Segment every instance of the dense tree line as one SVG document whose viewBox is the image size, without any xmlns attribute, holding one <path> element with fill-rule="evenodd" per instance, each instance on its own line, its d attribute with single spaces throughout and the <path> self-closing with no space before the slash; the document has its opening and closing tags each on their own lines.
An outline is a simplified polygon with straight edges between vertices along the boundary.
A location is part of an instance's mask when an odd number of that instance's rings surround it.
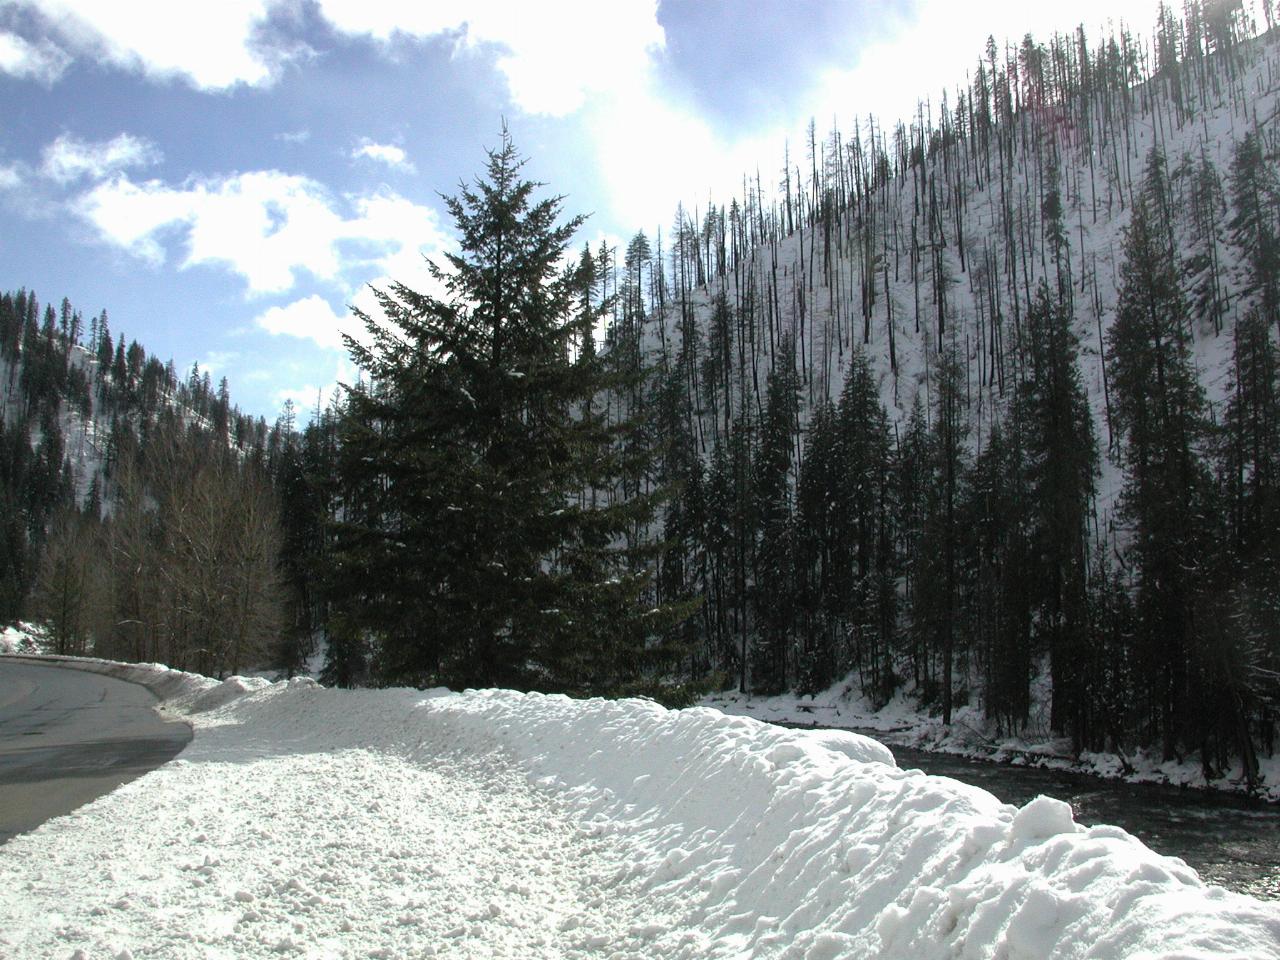
<svg viewBox="0 0 1280 960">
<path fill-rule="evenodd" d="M 659 552 L 656 598 L 701 601 L 698 612 L 669 631 L 689 648 L 688 675 L 758 693 L 820 690 L 847 679 L 876 703 L 909 686 L 949 722 L 959 705 L 973 705 L 1002 731 L 1052 730 L 1080 750 L 1156 746 L 1170 757 L 1198 753 L 1211 775 L 1238 758 L 1253 779 L 1257 749 L 1273 749 L 1279 648 L 1271 589 L 1279 532 L 1267 506 L 1275 497 L 1275 236 L 1280 197 L 1275 180 L 1275 134 L 1251 118 L 1252 78 L 1275 70 L 1272 38 L 1255 43 L 1238 7 L 1188 4 L 1181 19 L 1164 12 L 1149 45 L 1123 32 L 1093 47 L 1083 32 L 1001 51 L 990 43 L 970 85 L 889 136 L 875 127 L 821 140 L 811 126 L 806 169 L 786 164 L 773 201 L 758 178 L 728 207 L 677 216 L 667 247 L 638 233 L 624 251 L 586 251 L 603 283 L 598 302 L 608 310 L 603 355 L 642 375 L 606 403 L 610 413 L 638 419 L 631 442 L 656 457 L 637 489 L 666 488 L 660 520 L 644 533 Z M 1236 126 L 1235 144 L 1212 160 L 1201 117 L 1227 115 Z M 1199 351 L 1226 360 L 1209 398 L 1195 348 L 1209 337 L 1224 345 Z M 1051 687 L 1041 716 L 1033 683 L 1043 675 Z"/>
</svg>

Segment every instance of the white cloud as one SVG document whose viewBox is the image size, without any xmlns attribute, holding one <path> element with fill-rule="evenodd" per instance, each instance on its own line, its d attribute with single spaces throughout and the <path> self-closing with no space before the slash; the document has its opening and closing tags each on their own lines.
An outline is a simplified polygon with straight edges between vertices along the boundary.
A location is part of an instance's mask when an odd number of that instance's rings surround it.
<svg viewBox="0 0 1280 960">
<path fill-rule="evenodd" d="M 17 35 L 0 30 L 0 71 L 20 79 L 33 80 L 49 86 L 60 77 L 73 58 L 47 38 L 35 45 Z"/>
<path fill-rule="evenodd" d="M 281 335 L 312 340 L 321 347 L 338 350 L 345 349 L 340 334 L 355 325 L 347 312 L 336 312 L 324 298 L 314 294 L 283 306 L 273 306 L 255 318 L 254 324 L 274 335 Z"/>
<path fill-rule="evenodd" d="M 371 262 L 381 276 L 372 282 L 382 284 L 390 277 L 416 290 L 433 293 L 438 289 L 424 259 L 453 245 L 440 229 L 435 212 L 397 194 L 384 192 L 360 198 L 354 203 L 359 216 L 348 224 L 345 236 L 352 241 L 361 242 L 374 251 L 375 255 Z"/>
<path fill-rule="evenodd" d="M 1056 33 L 1070 33 L 1083 24 L 1090 41 L 1095 43 L 1101 26 L 1126 24 L 1140 37 L 1146 37 L 1155 23 L 1160 0 L 1078 0 L 1071 4 L 1027 3 L 1022 0 L 994 0 L 965 4 L 947 0 L 923 0 L 909 13 L 895 15 L 883 41 L 865 47 L 851 68 L 829 71 L 821 81 L 812 100 L 812 112 L 821 127 L 837 116 L 842 126 L 850 125 L 855 114 L 864 120 L 872 113 L 887 131 L 899 119 L 909 121 L 915 114 L 917 101 L 930 100 L 936 118 L 943 89 L 952 93 L 974 73 L 989 36 L 994 36 L 1002 60 L 1006 41 L 1016 46 L 1028 32 L 1041 42 L 1047 42 Z M 884 81 L 901 73 L 903 64 L 910 64 L 910 83 Z"/>
<path fill-rule="evenodd" d="M 157 237 L 167 228 L 186 231 L 188 252 L 182 266 L 221 264 L 243 277 L 253 293 L 283 292 L 293 287 L 297 270 L 305 269 L 319 278 L 332 278 L 339 272 L 333 237 L 341 221 L 318 186 L 305 178 L 269 171 L 194 182 L 176 188 L 154 180 L 137 185 L 122 175 L 93 189 L 78 202 L 79 211 L 98 229 L 103 239 L 157 263 L 166 258 Z"/>
<path fill-rule="evenodd" d="M 612 213 L 619 222 L 649 229 L 659 224 L 665 229 L 671 222 L 679 201 L 692 216 L 695 207 L 704 213 L 709 195 L 722 204 L 741 193 L 743 178 L 762 166 L 770 183 L 771 156 L 781 151 L 781 138 L 772 134 L 755 137 L 726 138 L 716 133 L 705 119 L 688 109 L 666 101 L 652 90 L 643 90 L 619 102 L 604 104 L 587 111 L 596 155 L 595 167 L 605 184 Z M 662 137 L 636 137 L 636 130 L 662 130 Z"/>
<path fill-rule="evenodd" d="M 1154 25 L 1159 0 L 1082 0 L 1074 5 L 1029 4 L 1016 0 L 958 3 L 953 0 L 921 0 L 898 9 L 880 4 L 874 26 L 851 39 L 850 68 L 827 70 L 805 97 L 796 115 L 770 129 L 744 136 L 718 132 L 697 109 L 681 103 L 659 84 L 651 68 L 632 68 L 630 83 L 617 78 L 606 94 L 588 101 L 582 114 L 615 220 L 647 227 L 670 224 L 677 201 L 704 211 L 709 198 L 721 204 L 742 193 L 743 176 L 753 179 L 759 169 L 766 192 L 772 191 L 782 165 L 784 144 L 790 140 L 793 164 L 803 155 L 805 132 L 810 116 L 816 119 L 820 138 L 829 131 L 833 118 L 848 135 L 856 117 L 864 123 L 870 113 L 889 131 L 896 119 L 914 117 L 917 100 L 931 100 L 936 115 L 943 89 L 954 91 L 972 71 L 992 31 L 1003 51 L 1004 37 L 1016 44 L 1028 31 L 1046 42 L 1054 31 L 1070 31 L 1083 22 L 1088 32 L 1108 21 L 1128 23 L 1142 36 Z M 637 136 L 637 131 L 660 131 L 659 135 Z"/>
<path fill-rule="evenodd" d="M 528 113 L 561 116 L 577 111 L 589 97 L 633 83 L 637 75 L 649 68 L 651 53 L 664 45 L 664 35 L 656 17 L 657 0 L 613 0 L 604 6 L 593 0 L 545 0 L 539 3 L 514 3 L 509 0 L 437 0 L 409 5 L 399 0 L 318 0 L 319 10 L 339 31 L 386 41 L 398 36 L 425 38 L 454 33 L 462 50 L 498 47 L 497 66 L 508 81 L 514 105 Z M 263 42 L 260 31 L 271 12 L 296 13 L 297 0 L 219 0 L 215 3 L 192 4 L 161 0 L 131 0 L 127 4 L 78 0 L 6 0 L 42 14 L 47 28 L 71 54 L 162 78 L 182 77 L 199 89 L 220 90 L 240 84 L 263 86 L 275 79 L 281 64 L 300 51 L 286 51 Z M 54 79 L 69 62 L 69 54 L 48 40 L 36 46 L 16 36 L 8 35 L 8 49 L 0 42 L 0 68 Z"/>
<path fill-rule="evenodd" d="M 671 101 L 656 73 L 657 57 L 665 47 L 665 32 L 658 21 L 656 0 L 618 0 L 602 5 L 594 0 L 556 0 L 535 4 L 514 4 L 500 0 L 476 0 L 407 5 L 395 0 L 318 0 L 321 13 L 341 32 L 388 41 L 398 36 L 423 37 L 457 34 L 459 49 L 497 48 L 497 66 L 507 81 L 512 102 L 525 113 L 560 117 L 579 114 L 595 157 L 591 163 L 608 186 L 612 218 L 635 225 L 666 221 L 680 198 L 691 206 L 711 188 L 724 199 L 741 183 L 741 174 L 760 160 L 760 149 L 774 150 L 769 140 L 729 142 L 719 137 L 695 111 Z"/>
<path fill-rule="evenodd" d="M 526 113 L 562 116 L 575 112 L 593 95 L 611 95 L 634 85 L 650 69 L 652 54 L 664 46 L 666 37 L 657 19 L 657 0 L 613 0 L 603 5 L 594 0 L 547 0 L 537 3 L 512 3 L 507 0 L 476 0 L 406 4 L 398 0 L 318 0 L 321 14 L 343 33 L 369 36 L 383 41 L 399 36 L 425 38 L 456 32 L 462 50 L 493 44 L 501 49 L 496 65 L 506 78 L 514 104 Z"/>
<path fill-rule="evenodd" d="M 231 351 L 211 351 L 198 364 L 202 372 L 207 373 L 212 377 L 220 376 L 226 373 L 239 358 L 239 354 Z"/>
<path fill-rule="evenodd" d="M 175 187 L 156 180 L 135 183 L 122 173 L 94 187 L 75 202 L 75 210 L 96 228 L 101 238 L 157 265 L 167 259 L 163 241 L 172 234 L 185 237 L 186 255 L 180 266 L 212 265 L 224 267 L 244 279 L 251 294 L 283 293 L 293 289 L 303 271 L 320 280 L 346 284 L 353 272 L 366 276 L 384 274 L 396 266 L 421 262 L 421 253 L 439 250 L 448 244 L 433 210 L 391 193 L 352 198 L 341 204 L 312 179 L 273 171 L 257 171 L 230 176 L 190 181 Z M 345 217 L 340 208 L 345 206 L 355 214 Z"/>
<path fill-rule="evenodd" d="M 365 139 L 352 152 L 352 159 L 364 158 L 385 164 L 390 167 L 411 172 L 415 170 L 414 164 L 408 160 L 406 152 L 398 146 L 387 144 L 381 144 Z"/>
<path fill-rule="evenodd" d="M 292 400 L 299 419 L 303 421 L 315 411 L 318 405 L 322 408 L 328 405 L 342 384 L 354 385 L 359 373 L 346 357 L 338 361 L 332 380 L 318 386 L 310 383 L 300 387 L 280 389 L 275 394 L 275 401 L 282 406 L 288 400 Z"/>
<path fill-rule="evenodd" d="M 155 265 L 165 262 L 165 252 L 156 235 L 167 227 L 187 221 L 193 215 L 194 203 L 193 198 L 165 187 L 155 180 L 138 185 L 121 175 L 96 187 L 73 204 L 75 211 L 97 227 L 102 238 Z"/>
<path fill-rule="evenodd" d="M 50 31 L 74 54 L 160 78 L 183 77 L 198 88 L 218 90 L 239 84 L 260 85 L 270 82 L 284 53 L 257 45 L 254 32 L 264 23 L 273 0 L 219 0 L 215 3 L 178 3 L 171 0 L 130 0 L 126 3 L 67 0 L 8 0 L 41 13 Z"/>
<path fill-rule="evenodd" d="M 42 174 L 61 183 L 67 183 L 85 176 L 93 180 L 100 180 L 110 174 L 134 166 L 149 165 L 160 161 L 161 155 L 157 147 L 149 141 L 126 133 L 122 133 L 109 141 L 88 143 L 64 134 L 46 147 L 43 153 Z"/>
<path fill-rule="evenodd" d="M 13 166 L 0 166 L 0 190 L 11 190 L 16 189 L 22 185 L 22 178 L 17 168 Z"/>
</svg>

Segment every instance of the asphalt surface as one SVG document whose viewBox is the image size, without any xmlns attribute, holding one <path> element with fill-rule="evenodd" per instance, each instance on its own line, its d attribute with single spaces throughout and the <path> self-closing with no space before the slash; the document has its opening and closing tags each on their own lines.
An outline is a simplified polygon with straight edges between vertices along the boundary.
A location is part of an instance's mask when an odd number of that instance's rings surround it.
<svg viewBox="0 0 1280 960">
<path fill-rule="evenodd" d="M 186 723 L 162 720 L 153 708 L 158 698 L 141 685 L 71 668 L 6 662 L 0 657 L 0 843 L 101 796 L 172 759 L 191 739 L 191 729 Z"/>
</svg>

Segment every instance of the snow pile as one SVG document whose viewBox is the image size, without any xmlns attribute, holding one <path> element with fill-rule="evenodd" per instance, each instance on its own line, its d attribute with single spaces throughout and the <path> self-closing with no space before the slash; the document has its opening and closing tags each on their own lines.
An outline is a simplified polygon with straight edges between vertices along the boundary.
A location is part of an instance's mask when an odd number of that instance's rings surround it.
<svg viewBox="0 0 1280 960">
<path fill-rule="evenodd" d="M 884 746 L 854 734 L 787 730 L 703 708 L 672 712 L 646 701 L 591 701 L 509 692 L 336 691 L 303 680 L 267 685 L 239 680 L 194 684 L 183 675 L 169 704 L 196 725 L 196 739 L 179 759 L 79 811 L 0 847 L 0 908 L 0 956 L 156 956 L 790 958 L 886 957 L 1280 957 L 1280 908 L 1202 884 L 1181 861 L 1160 857 L 1116 827 L 1078 827 L 1065 804 L 1044 797 L 1016 810 L 975 787 L 896 768 Z"/>
<path fill-rule="evenodd" d="M 28 655 L 26 650 L 0 650 L 4 654 L 13 656 L 17 659 L 39 664 L 58 664 L 89 672 L 101 674 L 145 686 L 162 701 L 170 701 L 180 709 L 187 707 L 194 696 L 222 686 L 218 681 L 202 675 L 182 671 L 157 663 L 125 663 L 97 658 L 44 655 Z M 244 678 L 231 678 L 237 690 L 258 689 L 266 684 Z M 231 698 L 220 701 L 224 703 Z"/>
<path fill-rule="evenodd" d="M 1181 761 L 1162 759 L 1158 750 L 1140 750 L 1123 755 L 1110 752 L 1087 752 L 1074 757 L 1070 739 L 1052 735 L 1047 722 L 1050 687 L 1045 674 L 1033 686 L 1031 723 L 1021 735 L 1002 734 L 976 703 L 956 707 L 950 727 L 922 707 L 910 689 L 899 690 L 889 702 L 878 707 L 856 691 L 856 676 L 815 695 L 750 696 L 731 690 L 705 697 L 703 704 L 730 714 L 775 723 L 804 725 L 817 724 L 872 732 L 887 743 L 929 752 L 982 760 L 1074 772 L 1134 783 L 1151 783 L 1237 794 L 1249 792 L 1239 759 L 1219 780 L 1206 781 L 1200 758 L 1193 755 Z M 1256 794 L 1269 802 L 1280 802 L 1280 753 L 1272 757 L 1259 757 L 1260 784 Z"/>
</svg>

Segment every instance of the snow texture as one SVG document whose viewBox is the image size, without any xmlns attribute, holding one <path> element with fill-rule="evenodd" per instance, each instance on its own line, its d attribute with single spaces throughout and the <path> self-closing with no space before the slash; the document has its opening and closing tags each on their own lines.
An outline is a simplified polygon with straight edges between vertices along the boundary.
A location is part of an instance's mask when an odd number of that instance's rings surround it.
<svg viewBox="0 0 1280 960">
<path fill-rule="evenodd" d="M 974 702 L 955 708 L 950 727 L 921 704 L 910 688 L 899 690 L 891 700 L 879 706 L 857 691 L 856 674 L 818 694 L 756 697 L 729 690 L 706 697 L 702 704 L 732 714 L 774 723 L 848 728 L 873 734 L 889 744 L 980 760 L 1069 771 L 1134 783 L 1154 783 L 1233 794 L 1246 794 L 1249 788 L 1239 761 L 1218 780 L 1206 781 L 1202 764 L 1195 756 L 1179 761 L 1162 759 L 1158 749 L 1142 749 L 1126 754 L 1088 751 L 1074 756 L 1070 739 L 1054 735 L 1048 727 L 1050 689 L 1047 660 L 1032 685 L 1032 704 L 1028 726 L 1018 735 L 1002 731 Z M 1260 784 L 1255 793 L 1268 802 L 1280 802 L 1280 755 L 1259 758 Z"/>
<path fill-rule="evenodd" d="M 43 631 L 35 625 L 24 622 L 19 622 L 13 625 L 0 629 L 0 655 L 38 655 L 46 653 L 50 645 Z"/>
<path fill-rule="evenodd" d="M 197 729 L 193 743 L 177 760 L 0 848 L 0 955 L 8 957 L 317 957 L 912 958 L 1280 958 L 1280 908 L 1202 884 L 1182 861 L 1159 856 L 1117 827 L 1081 828 L 1062 802 L 1042 797 L 1017 810 L 972 786 L 897 768 L 883 745 L 852 733 L 788 730 L 704 707 L 675 712 L 646 701 L 589 701 L 505 691 L 329 691 L 311 681 L 211 680 L 160 668 L 89 662 L 86 667 L 148 684 Z"/>
</svg>

